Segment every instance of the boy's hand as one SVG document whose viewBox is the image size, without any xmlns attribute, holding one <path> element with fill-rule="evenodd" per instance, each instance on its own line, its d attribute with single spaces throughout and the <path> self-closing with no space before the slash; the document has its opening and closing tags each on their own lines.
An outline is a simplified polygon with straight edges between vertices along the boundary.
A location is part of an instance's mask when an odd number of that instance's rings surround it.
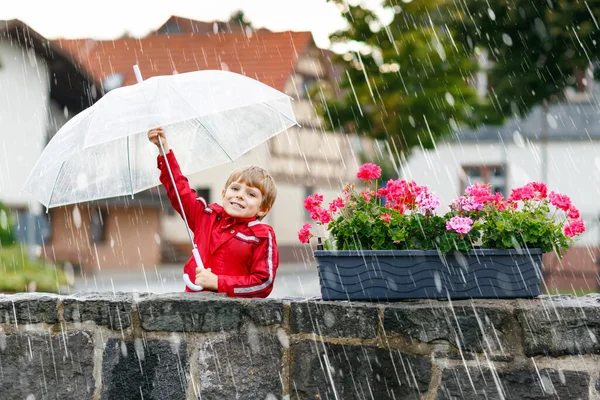
<svg viewBox="0 0 600 400">
<path fill-rule="evenodd" d="M 218 291 L 218 276 L 212 273 L 210 268 L 205 269 L 199 266 L 196 270 L 196 275 L 195 284 L 201 286 L 205 289 L 216 291 Z"/>
<path fill-rule="evenodd" d="M 148 139 L 160 149 L 159 139 L 161 141 L 166 155 L 170 150 L 168 146 L 164 131 L 162 127 L 157 127 L 159 128 L 154 128 L 148 131 Z"/>
</svg>

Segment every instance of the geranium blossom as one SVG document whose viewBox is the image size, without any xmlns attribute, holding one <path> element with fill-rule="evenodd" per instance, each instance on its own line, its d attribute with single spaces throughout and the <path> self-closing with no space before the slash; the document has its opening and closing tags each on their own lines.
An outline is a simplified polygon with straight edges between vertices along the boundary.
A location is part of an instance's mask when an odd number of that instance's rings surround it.
<svg viewBox="0 0 600 400">
<path fill-rule="evenodd" d="M 308 196 L 304 201 L 304 206 L 307 211 L 312 212 L 313 212 L 315 208 L 319 208 L 321 205 L 323 201 L 323 195 L 321 195 L 317 193 L 316 193 L 311 196 Z"/>
<path fill-rule="evenodd" d="M 364 163 L 360 168 L 357 174 L 357 178 L 365 181 L 369 181 L 373 179 L 377 179 L 381 177 L 381 172 L 382 172 L 381 168 L 377 165 L 372 163 Z"/>
<path fill-rule="evenodd" d="M 453 230 L 461 234 L 465 234 L 471 231 L 473 220 L 469 217 L 465 217 L 455 216 L 450 219 L 446 224 L 446 230 Z"/>
<path fill-rule="evenodd" d="M 553 191 L 549 193 L 548 198 L 549 202 L 556 207 L 564 211 L 568 211 L 571 206 L 571 201 L 569 197 L 569 196 L 563 194 L 557 193 Z"/>
<path fill-rule="evenodd" d="M 302 227 L 298 233 L 298 237 L 301 243 L 309 243 L 310 239 L 312 235 L 310 231 L 312 226 L 308 223 L 304 223 Z"/>
<path fill-rule="evenodd" d="M 387 213 L 383 213 L 380 217 L 381 220 L 387 223 L 389 223 L 391 219 L 391 214 Z"/>
<path fill-rule="evenodd" d="M 585 226 L 583 220 L 579 219 L 576 219 L 571 221 L 564 226 L 563 231 L 564 234 L 569 237 L 573 237 L 581 233 L 585 232 Z"/>
<path fill-rule="evenodd" d="M 334 213 L 339 209 L 343 208 L 345 204 L 344 205 L 344 200 L 340 197 L 338 197 L 330 202 L 329 207 L 330 212 Z"/>
<path fill-rule="evenodd" d="M 421 192 L 415 199 L 416 203 L 419 204 L 421 211 L 425 212 L 430 211 L 435 211 L 440 205 L 440 198 L 436 195 L 432 193 L 426 192 Z"/>
</svg>

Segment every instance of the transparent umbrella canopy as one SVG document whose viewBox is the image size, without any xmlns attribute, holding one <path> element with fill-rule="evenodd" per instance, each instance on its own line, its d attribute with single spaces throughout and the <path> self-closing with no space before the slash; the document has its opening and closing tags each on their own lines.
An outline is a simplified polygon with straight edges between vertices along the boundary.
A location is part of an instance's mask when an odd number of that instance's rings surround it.
<svg viewBox="0 0 600 400">
<path fill-rule="evenodd" d="M 255 80 L 232 72 L 208 70 L 142 79 L 139 70 L 134 66 L 138 83 L 111 91 L 93 105 L 69 120 L 54 136 L 43 151 L 25 183 L 23 190 L 31 194 L 47 208 L 137 193 L 160 184 L 160 174 L 156 166 L 156 148 L 147 138 L 148 129 L 163 127 L 170 147 L 176 154 L 183 173 L 189 174 L 230 162 L 279 133 L 294 125 L 298 125 L 293 112 L 289 96 Z M 183 216 L 197 266 L 203 267 L 201 258 L 191 235 L 185 214 Z M 203 288 L 193 284 L 188 276 L 184 274 L 186 285 L 194 291 Z M 173 178 L 168 162 L 169 175 Z"/>
<path fill-rule="evenodd" d="M 184 174 L 196 172 L 232 161 L 275 135 L 296 124 L 290 97 L 253 79 L 231 72 L 207 70 L 174 75 L 153 77 L 134 85 L 113 90 L 92 106 L 75 116 L 63 126 L 46 146 L 24 185 L 24 189 L 48 208 L 70 204 L 124 195 L 131 195 L 159 184 L 159 172 L 156 167 L 156 147 L 147 140 L 147 130 L 162 126 L 171 147 L 176 154 Z"/>
</svg>

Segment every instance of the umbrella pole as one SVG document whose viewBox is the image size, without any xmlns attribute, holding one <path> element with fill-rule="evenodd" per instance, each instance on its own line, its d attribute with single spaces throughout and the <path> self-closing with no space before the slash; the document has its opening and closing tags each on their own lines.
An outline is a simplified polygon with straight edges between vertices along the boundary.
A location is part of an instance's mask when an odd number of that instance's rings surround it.
<svg viewBox="0 0 600 400">
<path fill-rule="evenodd" d="M 161 152 L 165 160 L 168 172 L 177 198 L 181 213 L 182 218 L 183 218 L 188 236 L 192 246 L 192 253 L 197 266 L 197 267 L 204 268 L 204 266 L 197 247 L 193 240 L 187 219 L 180 197 L 176 183 L 173 176 L 172 171 L 165 152 L 162 142 L 159 137 L 158 143 L 159 141 Z M 204 290 L 202 286 L 192 283 L 188 275 L 184 273 L 183 275 L 183 279 L 189 289 L 193 291 L 197 291 Z M 134 65 L 133 68 L 138 83 L 142 82 L 143 79 L 140 71 L 138 65 Z"/>
</svg>

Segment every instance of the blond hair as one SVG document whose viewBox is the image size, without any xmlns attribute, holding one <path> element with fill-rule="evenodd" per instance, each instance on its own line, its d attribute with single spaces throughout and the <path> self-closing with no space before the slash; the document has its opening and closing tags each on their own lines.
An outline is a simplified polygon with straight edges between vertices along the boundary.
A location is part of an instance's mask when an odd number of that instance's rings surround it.
<svg viewBox="0 0 600 400">
<path fill-rule="evenodd" d="M 263 168 L 256 166 L 251 166 L 247 167 L 242 167 L 235 170 L 231 173 L 225 185 L 226 190 L 232 182 L 239 182 L 252 187 L 259 189 L 263 197 L 260 207 L 261 211 L 270 210 L 274 203 L 277 195 L 277 190 L 275 182 L 272 176 Z"/>
</svg>

